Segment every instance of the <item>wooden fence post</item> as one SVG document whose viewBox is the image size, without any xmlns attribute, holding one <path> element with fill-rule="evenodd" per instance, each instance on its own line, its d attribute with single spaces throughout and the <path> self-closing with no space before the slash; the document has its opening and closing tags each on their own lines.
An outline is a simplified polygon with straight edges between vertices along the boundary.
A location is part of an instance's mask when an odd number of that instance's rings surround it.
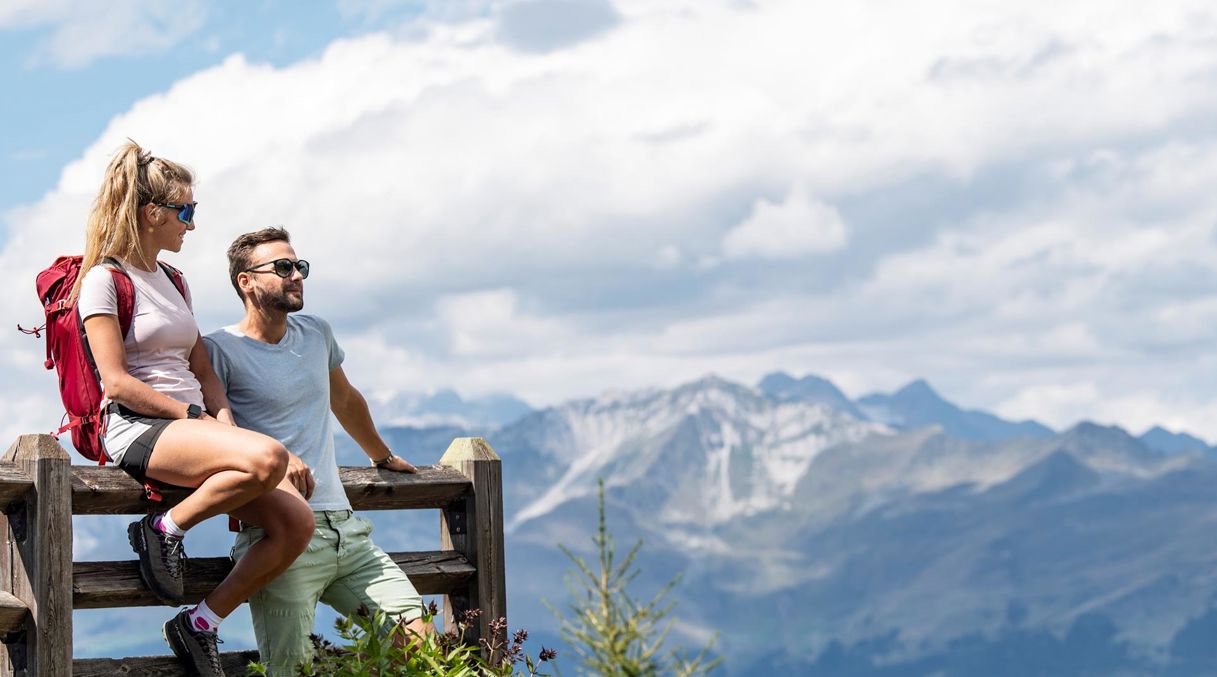
<svg viewBox="0 0 1217 677">
<path fill-rule="evenodd" d="M 68 677 L 72 669 L 72 520 L 71 469 L 68 454 L 51 435 L 21 435 L 2 459 L 24 470 L 34 481 L 24 500 L 13 503 L 6 512 L 3 547 L 0 551 L 0 576 L 6 589 L 29 609 L 24 631 L 24 643 L 11 640 L 7 647 L 8 660 L 0 667 L 0 673 L 31 677 Z"/>
<path fill-rule="evenodd" d="M 466 631 L 465 640 L 475 644 L 482 638 L 491 638 L 490 622 L 507 616 L 504 551 L 504 526 L 501 460 L 484 438 L 455 438 L 439 463 L 459 470 L 472 482 L 472 493 L 451 503 L 441 514 L 441 550 L 454 550 L 462 554 L 477 570 L 464 595 L 453 593 L 445 597 L 444 622 L 446 629 L 454 628 L 456 619 L 468 608 L 480 609 L 479 621 Z M 497 660 L 497 655 L 486 658 Z"/>
</svg>

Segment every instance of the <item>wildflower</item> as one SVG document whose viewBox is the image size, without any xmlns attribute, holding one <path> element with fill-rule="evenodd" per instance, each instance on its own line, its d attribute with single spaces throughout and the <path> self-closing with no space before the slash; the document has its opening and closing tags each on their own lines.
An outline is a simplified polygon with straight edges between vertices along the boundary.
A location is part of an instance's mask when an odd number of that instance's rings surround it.
<svg viewBox="0 0 1217 677">
<path fill-rule="evenodd" d="M 555 649 L 545 648 L 543 645 L 538 657 L 540 661 L 551 661 L 555 659 L 557 655 L 557 651 Z"/>
</svg>

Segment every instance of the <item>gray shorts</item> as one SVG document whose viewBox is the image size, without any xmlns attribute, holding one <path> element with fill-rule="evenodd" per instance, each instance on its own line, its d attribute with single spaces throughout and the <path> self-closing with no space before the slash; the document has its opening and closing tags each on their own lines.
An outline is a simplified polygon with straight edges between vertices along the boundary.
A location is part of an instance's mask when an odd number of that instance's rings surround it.
<svg viewBox="0 0 1217 677">
<path fill-rule="evenodd" d="M 107 408 L 107 424 L 104 442 L 107 454 L 112 462 L 139 481 L 144 481 L 151 455 L 157 441 L 164 430 L 174 420 L 143 416 L 117 403 L 111 403 Z"/>
</svg>

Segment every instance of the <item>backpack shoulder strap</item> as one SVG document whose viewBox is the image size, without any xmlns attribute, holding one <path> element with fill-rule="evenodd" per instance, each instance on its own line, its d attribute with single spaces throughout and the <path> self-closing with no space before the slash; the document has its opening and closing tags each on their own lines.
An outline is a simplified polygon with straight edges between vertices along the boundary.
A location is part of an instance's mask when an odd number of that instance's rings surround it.
<svg viewBox="0 0 1217 677">
<path fill-rule="evenodd" d="M 173 283 L 175 287 L 184 298 L 186 297 L 185 285 L 183 275 L 180 270 L 162 261 L 158 260 L 158 264 L 170 279 Z"/>
<path fill-rule="evenodd" d="M 129 275 L 115 257 L 106 257 L 105 261 L 112 275 L 115 287 L 118 316 L 121 332 L 124 340 L 128 334 L 133 322 L 135 289 Z"/>
</svg>

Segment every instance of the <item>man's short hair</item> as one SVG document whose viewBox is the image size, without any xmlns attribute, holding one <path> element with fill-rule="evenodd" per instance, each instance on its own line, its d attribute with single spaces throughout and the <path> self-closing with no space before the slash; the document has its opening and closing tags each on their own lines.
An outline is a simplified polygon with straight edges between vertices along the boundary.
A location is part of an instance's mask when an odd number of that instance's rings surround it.
<svg viewBox="0 0 1217 677">
<path fill-rule="evenodd" d="M 283 227 L 273 226 L 256 231 L 243 234 L 236 238 L 227 250 L 229 264 L 230 280 L 239 297 L 244 301 L 244 295 L 239 287 L 237 279 L 239 274 L 251 267 L 252 263 L 250 259 L 253 250 L 259 245 L 270 242 L 282 241 L 290 244 L 290 235 Z"/>
</svg>

